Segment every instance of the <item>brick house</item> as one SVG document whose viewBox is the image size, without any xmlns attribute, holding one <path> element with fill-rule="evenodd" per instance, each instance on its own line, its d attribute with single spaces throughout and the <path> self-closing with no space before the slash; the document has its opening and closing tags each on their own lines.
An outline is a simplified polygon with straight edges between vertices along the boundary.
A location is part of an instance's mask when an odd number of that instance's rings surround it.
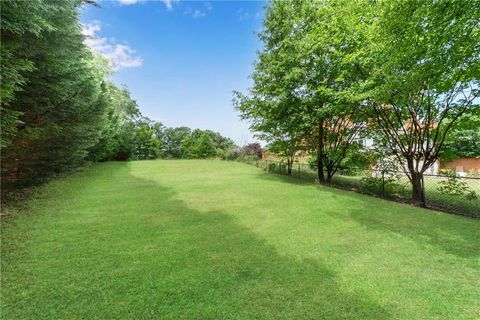
<svg viewBox="0 0 480 320">
<path fill-rule="evenodd" d="M 440 164 L 440 169 L 449 169 L 453 170 L 457 173 L 459 173 L 463 172 L 469 174 L 480 174 L 480 158 L 465 158 L 463 157 L 450 162 Z"/>
<path fill-rule="evenodd" d="M 445 163 L 443 163 L 438 160 L 428 168 L 425 172 L 425 174 L 436 175 L 440 174 L 440 169 L 451 169 L 458 173 L 463 173 L 468 176 L 473 175 L 480 175 L 480 158 L 464 158 L 464 157 L 453 161 Z M 355 142 L 360 144 L 363 148 L 367 150 L 371 150 L 375 148 L 375 144 L 373 139 L 366 137 L 361 137 L 357 135 L 354 139 Z M 282 158 L 277 154 L 273 153 L 264 151 L 262 154 L 262 159 L 267 160 L 279 160 Z M 306 151 L 299 151 L 295 154 L 298 160 L 303 160 L 303 162 L 307 162 L 310 154 Z M 397 170 L 402 171 L 403 169 L 400 165 Z"/>
</svg>

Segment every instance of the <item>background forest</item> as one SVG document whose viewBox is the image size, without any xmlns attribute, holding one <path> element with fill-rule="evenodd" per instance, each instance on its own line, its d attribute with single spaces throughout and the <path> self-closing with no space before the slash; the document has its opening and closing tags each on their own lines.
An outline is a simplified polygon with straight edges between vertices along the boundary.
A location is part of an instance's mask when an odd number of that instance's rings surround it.
<svg viewBox="0 0 480 320">
<path fill-rule="evenodd" d="M 127 88 L 117 86 L 110 78 L 112 71 L 106 59 L 92 51 L 84 42 L 85 38 L 79 19 L 79 8 L 83 5 L 96 5 L 94 1 L 68 0 L 64 1 L 48 0 L 2 2 L 1 19 L 2 44 L 1 49 L 2 66 L 1 113 L 2 181 L 4 185 L 30 184 L 39 182 L 53 175 L 79 166 L 88 161 L 127 160 L 165 158 L 199 158 L 226 157 L 237 149 L 232 140 L 210 130 L 191 129 L 187 127 L 169 128 L 142 115 L 136 103 L 131 97 Z"/>
</svg>

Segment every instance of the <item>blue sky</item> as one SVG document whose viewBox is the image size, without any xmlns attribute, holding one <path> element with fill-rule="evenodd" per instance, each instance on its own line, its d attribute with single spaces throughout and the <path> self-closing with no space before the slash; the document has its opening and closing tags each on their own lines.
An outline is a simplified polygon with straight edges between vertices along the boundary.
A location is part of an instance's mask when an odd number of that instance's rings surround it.
<svg viewBox="0 0 480 320">
<path fill-rule="evenodd" d="M 238 143 L 246 143 L 254 140 L 248 129 L 248 124 L 240 120 L 231 103 L 233 90 L 245 91 L 251 84 L 249 76 L 253 68 L 256 52 L 262 46 L 254 33 L 261 29 L 265 3 L 257 1 L 182 1 L 162 0 L 156 1 L 120 0 L 104 1 L 100 1 L 101 9 L 90 6 L 83 10 L 81 19 L 84 26 L 84 33 L 89 36 L 88 44 L 98 52 L 109 58 L 116 72 L 113 77 L 116 83 L 127 85 L 133 98 L 137 101 L 143 114 L 168 126 L 186 126 L 217 131 L 233 139 Z"/>
</svg>

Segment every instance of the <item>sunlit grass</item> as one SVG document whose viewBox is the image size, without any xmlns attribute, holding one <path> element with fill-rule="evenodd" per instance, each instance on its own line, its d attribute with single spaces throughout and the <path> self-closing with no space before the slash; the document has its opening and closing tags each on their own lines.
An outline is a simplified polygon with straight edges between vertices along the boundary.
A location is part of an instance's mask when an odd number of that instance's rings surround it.
<svg viewBox="0 0 480 320">
<path fill-rule="evenodd" d="M 4 219 L 2 226 L 2 288 L 1 311 L 3 319 L 125 319 L 178 318 L 297 319 L 302 318 L 349 319 L 476 319 L 480 312 L 480 220 L 425 210 L 345 191 L 316 186 L 286 177 L 268 174 L 250 165 L 229 162 L 193 161 L 150 161 L 98 164 L 69 178 L 55 181 L 43 188 L 24 210 Z"/>
</svg>

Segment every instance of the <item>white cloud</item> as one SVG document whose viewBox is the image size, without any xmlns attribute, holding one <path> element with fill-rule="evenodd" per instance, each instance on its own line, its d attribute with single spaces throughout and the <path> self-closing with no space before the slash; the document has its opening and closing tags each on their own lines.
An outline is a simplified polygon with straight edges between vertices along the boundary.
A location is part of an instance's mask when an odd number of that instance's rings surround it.
<svg viewBox="0 0 480 320">
<path fill-rule="evenodd" d="M 113 70 L 118 70 L 124 68 L 140 67 L 143 63 L 143 59 L 140 57 L 134 55 L 136 51 L 126 45 L 122 44 L 116 44 L 114 45 L 109 45 L 103 46 L 104 50 L 102 54 L 107 57 L 111 64 Z"/>
<path fill-rule="evenodd" d="M 96 20 L 93 21 L 87 24 L 82 25 L 82 33 L 86 38 L 90 38 L 95 36 L 95 33 L 101 30 L 101 25 L 100 21 Z"/>
<path fill-rule="evenodd" d="M 115 71 L 126 68 L 138 67 L 143 64 L 143 59 L 140 57 L 135 55 L 135 50 L 125 44 L 116 44 L 114 38 L 97 37 L 97 33 L 102 30 L 100 21 L 93 21 L 83 25 L 83 28 L 82 32 L 85 37 L 84 43 L 97 53 L 107 58 L 112 69 Z"/>
<path fill-rule="evenodd" d="M 115 0 L 121 5 L 131 5 L 142 2 L 147 1 L 145 0 Z M 169 11 L 173 9 L 173 5 L 175 2 L 179 2 L 179 0 L 161 0 Z"/>
<path fill-rule="evenodd" d="M 211 11 L 213 8 L 212 4 L 208 1 L 204 2 L 204 4 L 205 8 L 209 11 Z"/>
<path fill-rule="evenodd" d="M 171 0 L 163 0 L 163 2 L 169 11 L 170 10 L 173 8 L 173 1 Z"/>
<path fill-rule="evenodd" d="M 188 9 L 184 10 L 183 14 L 192 16 L 194 18 L 198 18 L 206 16 L 206 13 L 204 11 L 197 9 L 193 10 L 192 8 L 186 8 Z"/>
<path fill-rule="evenodd" d="M 253 19 L 262 19 L 262 12 L 258 12 L 254 14 L 249 11 L 248 9 L 240 8 L 241 9 L 237 10 L 237 14 L 239 18 L 239 21 L 241 21 Z"/>
<path fill-rule="evenodd" d="M 241 8 L 237 10 L 237 15 L 239 16 L 239 20 L 241 21 L 246 20 L 252 17 L 249 11 L 245 9 Z"/>
<path fill-rule="evenodd" d="M 196 18 L 205 16 L 205 13 L 200 10 L 195 10 L 192 15 L 193 18 Z"/>
<path fill-rule="evenodd" d="M 173 10 L 173 5 L 176 3 L 180 2 L 180 0 L 162 0 L 162 1 L 168 10 Z"/>
<path fill-rule="evenodd" d="M 124 5 L 131 5 L 136 3 L 140 1 L 138 0 L 117 0 L 119 4 Z"/>
</svg>

